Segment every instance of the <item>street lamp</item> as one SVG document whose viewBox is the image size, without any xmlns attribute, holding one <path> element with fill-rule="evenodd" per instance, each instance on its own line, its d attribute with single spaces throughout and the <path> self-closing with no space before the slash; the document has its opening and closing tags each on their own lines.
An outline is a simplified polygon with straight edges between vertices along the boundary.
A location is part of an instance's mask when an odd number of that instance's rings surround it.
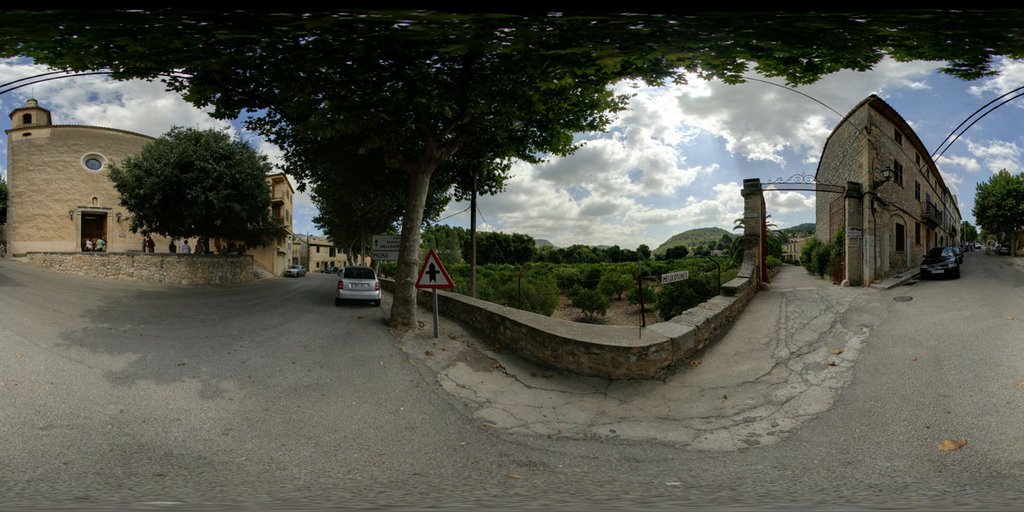
<svg viewBox="0 0 1024 512">
<path fill-rule="evenodd" d="M 894 176 L 894 172 L 892 168 L 886 167 L 879 171 L 881 175 L 882 179 L 880 180 L 873 181 L 872 188 L 876 188 L 887 182 L 892 180 Z"/>
</svg>

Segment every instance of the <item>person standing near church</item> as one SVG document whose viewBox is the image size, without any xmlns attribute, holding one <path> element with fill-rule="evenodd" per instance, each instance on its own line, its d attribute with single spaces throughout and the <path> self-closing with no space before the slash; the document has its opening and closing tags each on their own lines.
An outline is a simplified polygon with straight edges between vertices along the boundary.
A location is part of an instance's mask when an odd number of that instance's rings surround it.
<svg viewBox="0 0 1024 512">
<path fill-rule="evenodd" d="M 147 235 L 146 239 L 145 240 L 145 247 L 147 252 L 153 253 L 155 248 L 155 243 L 152 239 L 150 235 Z"/>
<path fill-rule="evenodd" d="M 183 242 L 181 249 L 181 253 L 184 254 L 190 254 L 191 252 L 191 248 L 187 239 L 186 238 Z"/>
<path fill-rule="evenodd" d="M 173 253 L 172 254 L 177 252 L 177 248 L 175 244 L 174 239 L 171 239 L 168 247 L 169 253 Z"/>
</svg>

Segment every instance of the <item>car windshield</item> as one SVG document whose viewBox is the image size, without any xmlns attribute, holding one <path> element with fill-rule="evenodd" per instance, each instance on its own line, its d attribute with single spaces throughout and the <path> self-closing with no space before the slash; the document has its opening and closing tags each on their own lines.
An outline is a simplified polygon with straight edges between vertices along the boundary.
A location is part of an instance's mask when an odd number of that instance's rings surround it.
<svg viewBox="0 0 1024 512">
<path fill-rule="evenodd" d="M 351 267 L 344 270 L 343 278 L 358 279 L 375 279 L 375 274 L 372 268 L 366 267 Z"/>
<path fill-rule="evenodd" d="M 929 250 L 926 257 L 930 258 L 949 257 L 954 256 L 953 249 L 949 247 L 937 247 Z"/>
</svg>

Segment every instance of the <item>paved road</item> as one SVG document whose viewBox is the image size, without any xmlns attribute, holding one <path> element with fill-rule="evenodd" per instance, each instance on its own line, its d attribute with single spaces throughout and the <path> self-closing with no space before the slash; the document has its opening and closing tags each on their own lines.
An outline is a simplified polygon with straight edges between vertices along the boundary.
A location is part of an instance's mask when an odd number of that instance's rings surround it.
<svg viewBox="0 0 1024 512">
<path fill-rule="evenodd" d="M 418 334 L 395 339 L 384 323 L 385 308 L 332 306 L 333 278 L 324 274 L 194 290 L 91 279 L 39 271 L 19 262 L 0 260 L 0 508 L 210 508 L 275 507 L 296 509 L 329 507 L 543 509 L 676 509 L 680 507 L 846 509 L 894 507 L 930 509 L 983 508 L 1014 510 L 1024 499 L 1024 387 L 1024 337 L 1024 273 L 1001 257 L 968 253 L 961 280 L 924 282 L 887 291 L 862 290 L 864 318 L 843 316 L 850 333 L 869 326 L 848 380 L 831 405 L 775 444 L 723 452 L 697 449 L 655 439 L 577 438 L 505 430 L 478 417 L 479 405 L 443 388 L 443 369 L 430 366 L 418 350 L 423 340 Z M 442 332 L 466 366 L 480 372 L 493 362 L 482 339 L 472 339 L 454 326 Z M 944 439 L 969 441 L 960 450 L 945 453 L 936 447 Z"/>
</svg>

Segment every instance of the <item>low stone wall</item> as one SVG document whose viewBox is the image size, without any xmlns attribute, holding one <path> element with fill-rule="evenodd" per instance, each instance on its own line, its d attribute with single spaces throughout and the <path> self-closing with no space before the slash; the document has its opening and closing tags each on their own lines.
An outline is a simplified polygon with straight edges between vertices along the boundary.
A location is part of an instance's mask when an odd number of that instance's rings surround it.
<svg viewBox="0 0 1024 512">
<path fill-rule="evenodd" d="M 439 315 L 464 322 L 488 334 L 517 354 L 536 363 L 583 375 L 614 379 L 649 379 L 661 377 L 668 371 L 723 335 L 757 291 L 756 276 L 753 266 L 745 266 L 738 277 L 723 285 L 723 293 L 668 321 L 650 325 L 646 328 L 584 324 L 563 320 L 499 305 L 458 294 L 438 291 Z M 418 303 L 428 309 L 432 302 L 430 290 L 419 290 Z M 394 281 L 382 280 L 383 289 L 390 291 L 394 288 Z"/>
<path fill-rule="evenodd" d="M 85 276 L 139 281 L 186 286 L 239 283 L 253 280 L 253 259 L 251 255 L 208 255 L 129 252 L 125 253 L 27 253 L 27 260 L 30 264 L 49 270 Z"/>
</svg>

